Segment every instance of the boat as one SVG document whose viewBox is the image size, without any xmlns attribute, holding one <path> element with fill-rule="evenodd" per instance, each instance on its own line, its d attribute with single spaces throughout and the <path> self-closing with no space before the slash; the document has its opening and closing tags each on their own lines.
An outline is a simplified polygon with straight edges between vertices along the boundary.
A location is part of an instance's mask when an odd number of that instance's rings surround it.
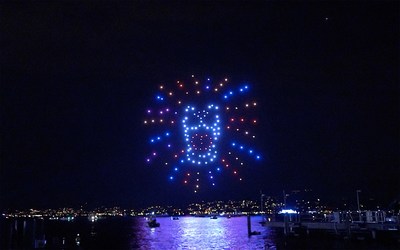
<svg viewBox="0 0 400 250">
<path fill-rule="evenodd" d="M 210 219 L 217 219 L 217 216 L 215 215 L 213 216 L 211 216 Z"/>
<path fill-rule="evenodd" d="M 161 226 L 159 225 L 161 224 L 157 222 L 155 218 L 150 218 L 148 222 L 147 222 L 150 228 L 153 228 Z"/>
<path fill-rule="evenodd" d="M 179 220 L 179 217 L 173 216 L 175 217 L 171 217 L 172 220 Z"/>
</svg>

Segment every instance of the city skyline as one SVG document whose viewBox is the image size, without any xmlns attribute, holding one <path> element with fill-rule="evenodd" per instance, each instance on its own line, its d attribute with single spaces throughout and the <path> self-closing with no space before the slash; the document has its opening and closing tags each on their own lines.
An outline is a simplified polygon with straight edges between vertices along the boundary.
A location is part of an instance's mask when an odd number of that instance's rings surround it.
<svg viewBox="0 0 400 250">
<path fill-rule="evenodd" d="M 86 202 L 95 205 L 144 206 L 157 203 L 186 204 L 193 201 L 229 199 L 235 200 L 259 197 L 260 193 L 278 194 L 285 190 L 311 188 L 322 197 L 334 201 L 345 199 L 356 201 L 356 190 L 362 190 L 360 197 L 374 197 L 379 204 L 387 205 L 399 198 L 400 137 L 399 130 L 399 2 L 340 3 L 336 2 L 260 2 L 244 3 L 240 2 L 148 3 L 9 3 L 1 3 L 2 54 L 1 59 L 1 133 L 0 208 L 54 207 L 77 206 Z M 263 161 L 246 166 L 242 183 L 227 176 L 218 180 L 215 187 L 206 187 L 196 194 L 181 184 L 168 181 L 168 172 L 158 166 L 148 166 L 145 161 L 149 147 L 149 134 L 143 123 L 144 112 L 160 83 L 173 82 L 192 75 L 222 79 L 227 77 L 238 83 L 247 82 L 254 88 L 253 94 L 257 101 L 258 138 L 256 144 Z"/>
</svg>

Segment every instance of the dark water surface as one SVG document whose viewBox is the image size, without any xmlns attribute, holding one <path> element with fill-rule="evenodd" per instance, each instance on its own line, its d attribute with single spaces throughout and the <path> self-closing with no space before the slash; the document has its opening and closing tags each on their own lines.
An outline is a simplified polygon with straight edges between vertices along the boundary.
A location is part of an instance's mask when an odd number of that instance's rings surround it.
<svg viewBox="0 0 400 250">
<path fill-rule="evenodd" d="M 329 235 L 300 236 L 284 237 L 280 231 L 262 227 L 259 223 L 262 217 L 251 217 L 252 231 L 260 231 L 260 235 L 248 236 L 247 217 L 240 217 L 211 219 L 207 217 L 181 217 L 177 220 L 173 220 L 169 217 L 156 218 L 161 225 L 157 228 L 149 228 L 146 219 L 141 217 L 120 217 L 116 218 L 99 219 L 93 223 L 85 218 L 76 219 L 72 222 L 64 221 L 34 220 L 1 220 L 1 249 L 29 249 L 34 248 L 35 239 L 46 239 L 45 248 L 50 249 L 398 249 L 399 245 L 395 242 L 367 239 L 351 239 L 347 240 Z"/>
</svg>

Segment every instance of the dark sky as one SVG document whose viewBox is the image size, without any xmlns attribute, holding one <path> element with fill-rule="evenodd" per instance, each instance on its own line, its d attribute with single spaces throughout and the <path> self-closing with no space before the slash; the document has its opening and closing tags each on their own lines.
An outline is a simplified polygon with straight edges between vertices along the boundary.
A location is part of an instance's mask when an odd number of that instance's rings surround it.
<svg viewBox="0 0 400 250">
<path fill-rule="evenodd" d="M 394 1 L 354 2 L 263 2 L 200 2 L 190 4 L 146 2 L 125 3 L 97 2 L 80 4 L 75 1 L 56 3 L 34 1 L 29 3 L 2 2 L 0 15 L 1 35 L 1 142 L 0 203 L 4 208 L 76 206 L 87 202 L 91 205 L 143 206 L 150 204 L 178 204 L 199 200 L 257 198 L 260 189 L 271 195 L 278 195 L 284 190 L 311 188 L 326 200 L 355 199 L 355 189 L 363 189 L 362 198 L 372 197 L 385 205 L 399 197 L 400 136 L 399 129 L 399 4 Z M 233 79 L 249 81 L 257 90 L 256 95 L 262 104 L 260 110 L 261 138 L 259 145 L 265 157 L 262 163 L 252 168 L 247 182 L 241 185 L 226 183 L 216 190 L 195 195 L 191 190 L 168 183 L 156 168 L 147 168 L 144 163 L 145 145 L 148 137 L 142 123 L 145 110 L 159 82 L 173 81 L 191 75 L 229 76 Z"/>
</svg>

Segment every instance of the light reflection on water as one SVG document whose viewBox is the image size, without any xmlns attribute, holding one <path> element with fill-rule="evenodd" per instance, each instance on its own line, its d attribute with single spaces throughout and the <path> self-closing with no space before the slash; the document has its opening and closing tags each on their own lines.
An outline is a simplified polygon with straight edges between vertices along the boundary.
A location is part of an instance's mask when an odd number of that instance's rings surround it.
<svg viewBox="0 0 400 250">
<path fill-rule="evenodd" d="M 156 218 L 161 225 L 156 228 L 149 228 L 145 218 L 139 217 L 117 217 L 100 219 L 94 223 L 83 217 L 70 222 L 66 221 L 57 221 L 30 219 L 5 220 L 0 218 L 0 249 L 32 249 L 36 240 L 46 240 L 46 249 L 77 249 L 81 250 L 96 249 L 228 249 L 367 249 L 399 249 L 400 240 L 384 238 L 376 240 L 366 240 L 344 239 L 342 235 L 332 235 L 327 232 L 312 232 L 309 236 L 303 233 L 286 237 L 282 235 L 282 230 L 266 228 L 260 225 L 261 217 L 251 217 L 252 231 L 259 231 L 260 235 L 248 236 L 247 225 L 247 217 L 240 217 L 211 219 L 207 217 L 182 217 L 178 220 L 172 220 L 168 217 Z M 77 234 L 79 234 L 79 246 L 77 242 Z"/>
<path fill-rule="evenodd" d="M 138 226 L 139 230 L 137 240 L 133 245 L 137 245 L 143 248 L 150 249 L 264 249 L 264 239 L 267 233 L 267 229 L 262 227 L 258 222 L 262 219 L 259 217 L 252 217 L 252 231 L 258 231 L 262 234 L 248 237 L 247 224 L 247 217 L 242 217 L 226 218 L 222 217 L 215 219 L 211 219 L 207 217 L 182 217 L 178 220 L 172 220 L 169 218 L 157 218 L 161 225 L 157 228 L 149 229 L 144 218 Z"/>
<path fill-rule="evenodd" d="M 92 222 L 82 217 L 70 222 L 62 221 L 38 220 L 34 219 L 0 220 L 0 249 L 29 249 L 33 248 L 35 240 L 46 240 L 46 249 L 78 249 L 82 250 L 89 249 L 264 249 L 264 242 L 271 240 L 267 236 L 270 231 L 259 224 L 261 217 L 251 217 L 252 231 L 260 231 L 261 235 L 248 236 L 246 217 L 241 217 L 210 219 L 210 217 L 187 217 L 173 220 L 169 217 L 156 218 L 161 225 L 156 228 L 149 228 L 146 219 L 141 217 L 123 217 L 107 218 Z M 77 236 L 79 236 L 79 244 L 77 244 Z"/>
</svg>

